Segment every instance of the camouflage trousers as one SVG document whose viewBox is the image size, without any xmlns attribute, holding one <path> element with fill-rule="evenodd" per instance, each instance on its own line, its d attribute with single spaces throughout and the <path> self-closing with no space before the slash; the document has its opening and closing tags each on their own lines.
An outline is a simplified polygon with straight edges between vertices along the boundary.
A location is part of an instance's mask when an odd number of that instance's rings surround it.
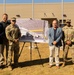
<svg viewBox="0 0 74 75">
<path fill-rule="evenodd" d="M 70 50 L 71 50 L 72 61 L 74 64 L 74 45 L 70 46 L 69 45 L 65 45 L 64 49 L 64 53 L 63 56 L 64 62 L 66 62 L 69 49 Z"/>
<path fill-rule="evenodd" d="M 19 43 L 13 43 L 12 45 L 9 44 L 9 50 L 8 50 L 8 61 L 7 61 L 7 66 L 10 66 L 12 62 L 12 55 L 14 60 L 14 63 L 15 65 L 18 64 L 18 57 L 19 57 Z M 13 56 L 14 55 L 14 56 Z"/>
</svg>

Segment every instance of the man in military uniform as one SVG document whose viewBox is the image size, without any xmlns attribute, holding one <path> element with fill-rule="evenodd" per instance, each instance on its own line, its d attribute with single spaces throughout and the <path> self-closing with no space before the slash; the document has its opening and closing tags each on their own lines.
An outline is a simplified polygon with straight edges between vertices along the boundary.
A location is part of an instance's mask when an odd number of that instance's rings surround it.
<svg viewBox="0 0 74 75">
<path fill-rule="evenodd" d="M 74 30 L 72 25 L 71 24 L 71 20 L 67 20 L 66 24 L 67 22 L 67 25 L 63 27 L 64 35 L 63 39 L 64 37 L 64 59 L 63 66 L 65 66 L 68 53 L 68 50 L 71 49 L 72 53 L 71 52 L 72 56 L 72 61 L 74 64 Z"/>
<path fill-rule="evenodd" d="M 4 56 L 3 52 L 4 54 L 4 46 L 6 46 L 6 64 L 7 64 L 8 52 L 8 41 L 5 34 L 5 30 L 8 25 L 10 25 L 10 20 L 8 20 L 8 14 L 4 13 L 2 17 L 2 22 L 1 20 L 0 24 L 2 24 L 3 28 L 3 33 L 4 31 L 3 35 L 3 39 L 2 50 L 2 55 Z"/>
<path fill-rule="evenodd" d="M 19 28 L 16 24 L 16 18 L 14 17 L 12 18 L 11 19 L 11 24 L 10 25 L 6 27 L 6 36 L 9 42 L 9 46 L 8 55 L 8 62 L 7 63 L 9 70 L 12 70 L 11 64 L 12 58 L 12 54 L 14 51 L 14 64 L 17 68 L 18 64 L 18 60 L 19 54 L 19 38 L 21 37 L 21 33 Z"/>
</svg>

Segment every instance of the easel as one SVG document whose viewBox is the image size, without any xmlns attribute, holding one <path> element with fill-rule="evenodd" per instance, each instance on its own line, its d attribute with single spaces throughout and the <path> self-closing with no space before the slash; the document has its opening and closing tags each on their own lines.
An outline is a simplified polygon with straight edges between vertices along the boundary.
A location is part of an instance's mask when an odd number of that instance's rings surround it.
<svg viewBox="0 0 74 75">
<path fill-rule="evenodd" d="M 32 48 L 33 50 L 32 45 L 33 42 L 31 42 L 30 43 L 30 60 L 32 60 Z M 41 56 L 39 50 L 37 43 L 38 42 L 34 42 L 35 44 L 36 45 L 35 49 L 39 52 L 38 53 L 41 60 Z M 20 52 L 19 54 L 19 58 L 22 52 L 26 42 L 24 42 Z M 42 63 L 42 60 L 41 61 Z M 43 64 L 42 65 L 43 67 Z"/>
</svg>

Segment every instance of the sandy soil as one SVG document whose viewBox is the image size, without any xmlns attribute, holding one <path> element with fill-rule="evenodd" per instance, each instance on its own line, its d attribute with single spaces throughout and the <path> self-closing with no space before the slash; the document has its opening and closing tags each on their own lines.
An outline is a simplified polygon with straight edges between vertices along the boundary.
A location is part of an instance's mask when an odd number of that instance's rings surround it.
<svg viewBox="0 0 74 75">
<path fill-rule="evenodd" d="M 74 75 L 74 66 L 70 60 L 72 59 L 70 59 L 71 57 L 71 52 L 69 51 L 68 57 L 69 59 L 66 66 L 64 67 L 62 67 L 62 58 L 63 52 L 61 49 L 60 54 L 60 69 L 56 69 L 58 68 L 54 65 L 52 68 L 49 68 L 49 50 L 48 46 L 49 48 L 48 44 L 39 44 L 41 43 L 38 44 L 39 52 L 38 54 L 38 51 L 35 49 L 33 49 L 32 52 L 32 60 L 30 60 L 30 56 L 29 43 L 26 43 L 23 50 L 19 59 L 19 67 L 18 68 L 14 68 L 12 69 L 14 70 L 10 71 L 3 67 L 4 68 L 0 68 L 0 75 Z M 20 50 L 22 47 L 23 43 L 20 43 Z M 40 60 L 39 54 L 40 52 L 41 58 Z"/>
</svg>

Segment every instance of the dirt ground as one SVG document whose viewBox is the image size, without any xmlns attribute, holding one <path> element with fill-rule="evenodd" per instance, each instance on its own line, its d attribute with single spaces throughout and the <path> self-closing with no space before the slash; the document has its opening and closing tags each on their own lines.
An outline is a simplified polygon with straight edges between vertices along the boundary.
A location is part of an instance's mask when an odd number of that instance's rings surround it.
<svg viewBox="0 0 74 75">
<path fill-rule="evenodd" d="M 49 48 L 48 44 L 42 44 L 38 43 L 39 52 L 38 54 L 38 51 L 35 49 L 32 50 L 32 60 L 30 60 L 30 52 L 29 48 L 30 44 L 28 43 L 26 43 L 24 47 L 20 57 L 19 60 L 19 67 L 18 68 L 14 68 L 12 69 L 14 70 L 10 71 L 3 67 L 4 68 L 0 68 L 0 75 L 74 75 L 74 65 L 72 63 L 70 57 L 71 59 L 71 53 L 69 50 L 68 58 L 69 58 L 66 66 L 64 67 L 62 67 L 62 58 L 63 52 L 61 49 L 60 54 L 60 69 L 58 69 L 55 65 L 51 68 L 49 68 Z M 20 50 L 21 50 L 23 43 L 20 43 Z M 41 60 L 39 54 L 40 52 L 41 58 Z"/>
</svg>

